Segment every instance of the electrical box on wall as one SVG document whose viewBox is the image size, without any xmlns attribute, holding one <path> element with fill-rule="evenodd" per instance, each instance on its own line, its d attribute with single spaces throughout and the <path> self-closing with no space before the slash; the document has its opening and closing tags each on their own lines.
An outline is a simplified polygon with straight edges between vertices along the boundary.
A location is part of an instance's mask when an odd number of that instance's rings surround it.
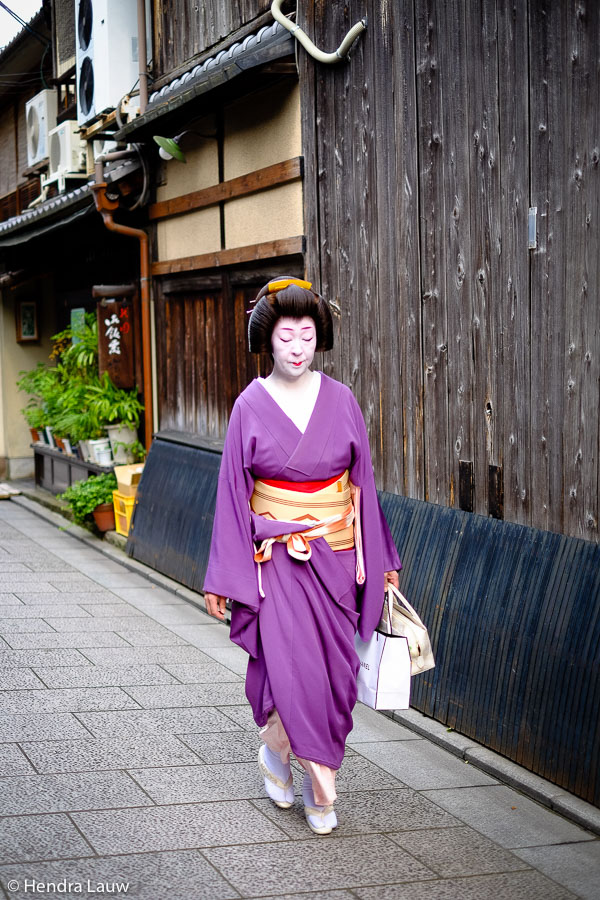
<svg viewBox="0 0 600 900">
<path fill-rule="evenodd" d="M 26 124 L 28 165 L 32 166 L 49 156 L 49 143 L 48 139 L 49 131 L 56 125 L 57 111 L 57 96 L 55 90 L 43 90 L 26 102 Z"/>
</svg>

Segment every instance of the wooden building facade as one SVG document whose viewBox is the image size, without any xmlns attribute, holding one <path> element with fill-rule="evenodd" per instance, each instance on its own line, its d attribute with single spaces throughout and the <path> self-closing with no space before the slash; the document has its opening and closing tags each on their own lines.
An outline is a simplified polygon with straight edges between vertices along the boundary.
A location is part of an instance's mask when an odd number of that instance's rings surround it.
<svg viewBox="0 0 600 900">
<path fill-rule="evenodd" d="M 129 548 L 132 555 L 200 591 L 206 564 L 220 451 L 234 397 L 266 363 L 247 354 L 245 309 L 258 288 L 273 274 L 305 274 L 332 304 L 336 344 L 317 364 L 353 389 L 367 420 L 378 487 L 404 566 L 400 583 L 428 622 L 439 664 L 415 683 L 413 706 L 600 806 L 600 744 L 596 725 L 600 711 L 600 548 L 598 536 L 600 407 L 599 221 L 600 217 L 600 7 L 587 1 L 569 4 L 543 0 L 318 0 L 284 5 L 319 47 L 331 52 L 354 23 L 367 15 L 368 25 L 343 63 L 321 65 L 274 28 L 267 1 L 191 6 L 182 0 L 155 3 L 156 77 L 147 112 L 121 132 L 122 138 L 150 143 L 154 134 L 181 134 L 188 163 L 169 162 L 160 170 L 151 207 L 157 435 L 141 483 Z"/>
<path fill-rule="evenodd" d="M 205 356 L 206 375 L 183 374 L 180 354 L 169 366 L 166 343 L 162 351 L 161 422 L 222 439 L 233 398 L 256 370 L 244 351 L 245 303 L 270 269 L 304 268 L 337 312 L 337 345 L 321 366 L 354 389 L 368 421 L 378 485 L 387 491 L 598 542 L 599 464 L 600 307 L 597 301 L 600 200 L 600 11 L 597 4 L 499 0 L 355 0 L 349 3 L 298 3 L 298 22 L 321 48 L 333 49 L 349 27 L 366 13 L 369 25 L 344 62 L 330 67 L 316 62 L 300 48 L 297 54 L 302 133 L 304 234 L 270 231 L 254 242 L 250 223 L 244 246 L 259 244 L 266 263 L 253 280 L 245 255 L 217 239 L 207 250 L 232 255 L 189 257 L 174 267 L 158 261 L 154 268 L 158 313 L 187 335 L 185 359 Z M 180 14 L 187 3 L 158 3 L 156 17 L 157 57 L 165 72 L 182 71 L 197 52 L 205 55 L 270 21 L 268 2 L 204 4 L 193 22 Z M 258 143 L 251 165 L 234 170 L 251 180 L 262 166 Z M 291 165 L 290 154 L 264 152 L 265 162 Z M 251 92 L 247 100 L 259 124 L 266 114 Z M 177 419 L 174 386 L 180 402 L 190 410 Z M 296 76 L 288 61 L 286 78 L 290 92 Z M 215 162 L 214 183 L 229 181 Z M 215 212 L 231 195 L 212 198 Z M 206 380 L 203 394 L 192 385 L 196 377 Z M 207 228 L 198 222 L 198 245 Z M 259 128 L 246 137 L 260 142 Z M 286 197 L 276 203 L 285 212 Z"/>
</svg>

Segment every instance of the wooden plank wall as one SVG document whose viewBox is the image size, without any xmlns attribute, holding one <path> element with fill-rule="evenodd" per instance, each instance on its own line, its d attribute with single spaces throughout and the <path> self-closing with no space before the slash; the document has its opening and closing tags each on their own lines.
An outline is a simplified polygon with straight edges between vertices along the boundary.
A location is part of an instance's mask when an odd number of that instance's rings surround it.
<svg viewBox="0 0 600 900">
<path fill-rule="evenodd" d="M 227 37 L 269 10 L 271 5 L 271 0 L 236 0 L 236 2 L 223 2 L 223 0 L 203 0 L 203 2 L 191 3 L 187 0 L 160 0 L 155 5 L 155 16 L 154 21 L 155 39 L 154 43 L 157 50 L 156 71 L 161 74 L 170 72 L 186 62 L 213 47 Z M 272 18 L 268 17 L 264 24 L 272 24 Z M 248 33 L 252 33 L 253 29 L 249 28 Z"/>
<path fill-rule="evenodd" d="M 232 286 L 228 276 L 213 278 L 213 286 L 209 291 L 187 286 L 183 280 L 166 291 L 159 278 L 154 281 L 159 415 L 159 429 L 194 434 L 223 441 L 226 432 L 228 417 L 236 397 L 255 376 L 266 374 L 270 367 L 264 358 L 249 354 L 247 343 L 247 319 L 246 310 L 263 282 L 249 287 Z"/>
<path fill-rule="evenodd" d="M 323 367 L 355 390 L 367 419 L 379 487 L 389 491 L 598 542 L 600 339 L 599 271 L 600 170 L 600 6 L 596 3 L 563 4 L 545 0 L 351 0 L 345 4 L 318 0 L 298 7 L 299 22 L 321 48 L 333 50 L 352 24 L 367 14 L 368 28 L 343 64 L 325 67 L 300 52 L 305 178 L 306 269 L 337 310 L 337 343 Z M 537 207 L 537 249 L 527 249 L 528 207 Z"/>
</svg>

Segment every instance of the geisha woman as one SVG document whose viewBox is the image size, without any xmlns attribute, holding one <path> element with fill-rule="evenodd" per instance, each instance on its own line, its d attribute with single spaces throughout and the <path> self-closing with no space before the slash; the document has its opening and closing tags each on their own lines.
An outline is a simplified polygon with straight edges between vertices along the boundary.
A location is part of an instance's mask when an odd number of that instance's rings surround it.
<svg viewBox="0 0 600 900">
<path fill-rule="evenodd" d="M 328 834 L 338 824 L 334 810 L 335 775 L 342 762 L 357 695 L 356 680 L 359 664 L 354 645 L 355 632 L 367 641 L 378 624 L 388 581 L 398 586 L 399 558 L 377 497 L 366 427 L 358 404 L 349 388 L 311 367 L 315 352 L 330 350 L 334 341 L 331 313 L 324 299 L 311 290 L 311 284 L 291 277 L 269 282 L 259 293 L 249 321 L 250 352 L 272 354 L 273 370 L 267 378 L 256 378 L 239 396 L 232 410 L 220 470 L 210 557 L 204 586 L 207 611 L 223 620 L 227 598 L 232 599 L 231 639 L 249 654 L 245 690 L 263 741 L 258 757 L 267 795 L 282 809 L 294 805 L 290 751 L 305 771 L 302 792 L 307 825 L 317 834 Z"/>
</svg>

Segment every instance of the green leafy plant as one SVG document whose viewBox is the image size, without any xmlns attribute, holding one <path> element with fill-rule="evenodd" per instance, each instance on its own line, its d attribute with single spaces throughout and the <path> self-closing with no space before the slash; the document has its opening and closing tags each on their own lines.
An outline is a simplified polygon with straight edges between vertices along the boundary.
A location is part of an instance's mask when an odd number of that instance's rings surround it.
<svg viewBox="0 0 600 900">
<path fill-rule="evenodd" d="M 81 440 L 97 439 L 102 436 L 107 425 L 113 423 L 122 423 L 137 431 L 143 406 L 136 390 L 125 390 L 116 387 L 106 372 L 98 376 L 98 335 L 96 314 L 86 312 L 83 324 L 68 327 L 53 336 L 53 347 L 50 357 L 53 365 L 41 363 L 28 372 L 21 372 L 17 386 L 31 397 L 22 412 L 31 427 L 51 426 L 59 437 L 69 437 L 73 445 Z"/>
<path fill-rule="evenodd" d="M 143 444 L 138 439 L 129 443 L 117 441 L 114 442 L 114 451 L 117 452 L 121 448 L 133 457 L 133 463 L 139 463 L 144 462 L 146 455 L 146 450 Z"/>
<path fill-rule="evenodd" d="M 85 480 L 76 482 L 69 487 L 64 493 L 60 495 L 60 499 L 64 499 L 70 506 L 75 522 L 79 524 L 84 524 L 98 506 L 104 503 L 113 503 L 112 491 L 117 490 L 117 481 L 113 472 L 91 477 Z"/>
<path fill-rule="evenodd" d="M 127 390 L 116 387 L 106 371 L 101 377 L 98 384 L 90 385 L 89 393 L 90 397 L 89 404 L 94 410 L 97 419 L 105 424 L 117 423 L 124 424 L 135 430 L 139 427 L 140 415 L 144 408 L 138 397 L 138 392 L 133 390 Z"/>
</svg>

